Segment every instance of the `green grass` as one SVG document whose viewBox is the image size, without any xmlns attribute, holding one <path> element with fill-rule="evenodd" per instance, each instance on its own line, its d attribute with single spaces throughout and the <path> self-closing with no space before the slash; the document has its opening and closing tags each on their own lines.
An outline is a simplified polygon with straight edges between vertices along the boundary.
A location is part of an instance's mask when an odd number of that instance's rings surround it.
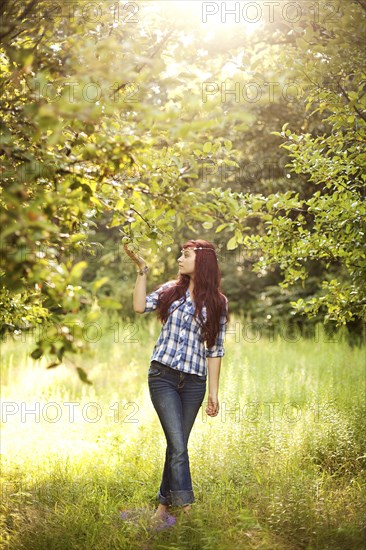
<svg viewBox="0 0 366 550">
<path fill-rule="evenodd" d="M 82 356 L 73 360 L 87 371 L 93 386 L 80 382 L 71 363 L 46 371 L 47 359 L 35 362 L 28 357 L 33 341 L 7 341 L 2 344 L 2 470 L 1 547 L 16 550 L 128 549 L 201 550 L 279 549 L 360 550 L 365 539 L 365 423 L 365 348 L 348 344 L 343 331 L 329 342 L 320 326 L 316 338 L 297 338 L 292 342 L 282 334 L 271 339 L 263 333 L 259 339 L 243 330 L 237 318 L 230 323 L 238 332 L 228 333 L 220 383 L 220 412 L 217 418 L 208 418 L 202 409 L 196 420 L 189 444 L 191 468 L 196 500 L 190 518 L 180 518 L 174 528 L 151 537 L 144 519 L 136 526 L 118 519 L 118 510 L 127 507 L 155 508 L 165 449 L 165 440 L 148 394 L 147 369 L 159 328 L 153 317 L 138 317 L 134 328 L 116 318 L 103 322 L 101 338 Z M 33 409 L 37 414 L 26 414 Z"/>
</svg>

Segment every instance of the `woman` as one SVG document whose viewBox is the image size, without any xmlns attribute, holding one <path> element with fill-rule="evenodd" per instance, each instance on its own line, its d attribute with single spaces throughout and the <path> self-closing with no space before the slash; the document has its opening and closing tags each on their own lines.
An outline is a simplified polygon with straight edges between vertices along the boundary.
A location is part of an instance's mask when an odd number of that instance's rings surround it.
<svg viewBox="0 0 366 550">
<path fill-rule="evenodd" d="M 179 267 L 177 280 L 168 281 L 146 296 L 146 281 L 148 268 L 145 261 L 125 247 L 126 252 L 139 267 L 134 293 L 134 310 L 138 313 L 150 312 L 156 309 L 163 326 L 153 351 L 148 376 L 148 383 L 151 400 L 160 420 L 167 442 L 165 461 L 161 484 L 157 496 L 159 504 L 154 517 L 167 521 L 168 515 L 168 506 L 181 506 L 187 514 L 194 500 L 187 447 L 189 435 L 204 398 L 208 370 L 209 388 L 208 401 L 206 412 L 209 416 L 216 417 L 219 410 L 218 393 L 221 359 L 224 354 L 224 337 L 228 320 L 228 300 L 220 290 L 221 276 L 214 246 L 210 242 L 203 240 L 189 240 L 183 246 L 178 261 Z"/>
</svg>

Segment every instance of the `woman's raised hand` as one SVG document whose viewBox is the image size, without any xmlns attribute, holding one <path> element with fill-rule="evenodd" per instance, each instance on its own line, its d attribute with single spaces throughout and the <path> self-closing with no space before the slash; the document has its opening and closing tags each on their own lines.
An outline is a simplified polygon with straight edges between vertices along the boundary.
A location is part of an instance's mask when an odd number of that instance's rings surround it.
<svg viewBox="0 0 366 550">
<path fill-rule="evenodd" d="M 137 264 L 139 268 L 143 268 L 146 264 L 145 260 L 140 256 L 135 253 L 128 248 L 127 244 L 124 244 L 124 249 L 127 254 L 133 261 L 133 262 Z"/>
</svg>

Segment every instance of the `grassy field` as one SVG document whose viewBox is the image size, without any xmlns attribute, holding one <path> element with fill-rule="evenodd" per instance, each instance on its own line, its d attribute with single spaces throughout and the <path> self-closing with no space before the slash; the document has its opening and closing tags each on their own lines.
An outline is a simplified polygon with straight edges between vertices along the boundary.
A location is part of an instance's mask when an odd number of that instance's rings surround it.
<svg viewBox="0 0 366 550">
<path fill-rule="evenodd" d="M 348 345 L 343 331 L 328 339 L 320 325 L 315 337 L 289 336 L 285 330 L 273 336 L 265 331 L 253 333 L 238 319 L 232 319 L 227 337 L 220 384 L 220 414 L 211 419 L 202 410 L 197 417 L 189 444 L 191 469 L 196 500 L 189 518 L 182 518 L 177 510 L 178 523 L 170 530 L 152 535 L 145 515 L 136 525 L 119 519 L 119 510 L 126 508 L 144 508 L 154 511 L 165 451 L 165 439 L 148 394 L 147 369 L 159 326 L 152 315 L 129 325 L 118 320 L 104 321 L 99 334 L 91 329 L 87 336 L 93 342 L 89 352 L 75 359 L 75 364 L 86 369 L 93 385 L 82 384 L 70 363 L 49 371 L 45 369 L 47 359 L 35 362 L 27 356 L 32 348 L 31 338 L 2 343 L 2 461 L 1 548 L 36 550 L 112 549 L 219 550 L 262 549 L 361 550 L 366 536 L 365 476 L 365 347 Z"/>
</svg>

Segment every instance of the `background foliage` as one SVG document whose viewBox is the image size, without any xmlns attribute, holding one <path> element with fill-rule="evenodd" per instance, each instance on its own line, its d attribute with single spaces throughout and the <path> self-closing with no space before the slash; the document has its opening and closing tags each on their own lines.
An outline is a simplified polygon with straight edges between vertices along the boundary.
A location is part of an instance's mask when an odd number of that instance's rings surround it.
<svg viewBox="0 0 366 550">
<path fill-rule="evenodd" d="M 133 317 L 131 294 L 135 273 L 122 250 L 122 238 L 140 250 L 150 266 L 149 287 L 177 274 L 176 262 L 182 242 L 200 235 L 218 245 L 223 274 L 223 289 L 230 299 L 232 311 L 266 322 L 320 320 L 362 331 L 366 314 L 365 199 L 365 135 L 366 103 L 364 61 L 365 1 L 316 3 L 300 2 L 301 15 L 276 4 L 270 18 L 263 2 L 257 2 L 264 14 L 257 26 L 202 23 L 202 13 L 189 4 L 191 11 L 175 2 L 101 3 L 98 10 L 82 0 L 65 7 L 41 0 L 22 2 L 6 1 L 1 4 L 1 167 L 1 333 L 48 326 L 47 337 L 41 336 L 32 355 L 35 359 L 46 353 L 56 366 L 66 354 L 84 350 L 83 327 L 98 320 L 101 310 L 118 310 L 123 318 Z"/>
</svg>

